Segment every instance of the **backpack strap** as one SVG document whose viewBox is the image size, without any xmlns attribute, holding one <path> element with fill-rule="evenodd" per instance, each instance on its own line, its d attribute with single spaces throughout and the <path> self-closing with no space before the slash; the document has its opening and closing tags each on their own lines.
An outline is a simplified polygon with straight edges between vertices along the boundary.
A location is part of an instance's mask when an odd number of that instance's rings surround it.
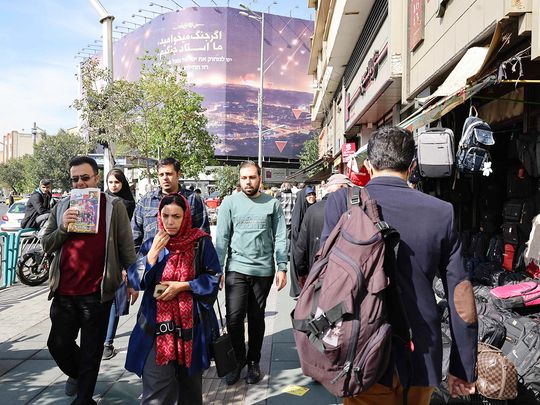
<svg viewBox="0 0 540 405">
<path fill-rule="evenodd" d="M 362 201 L 361 196 L 361 188 L 356 186 L 355 186 L 347 188 L 349 189 L 348 190 L 347 209 L 349 209 L 354 206 L 360 205 Z"/>
</svg>

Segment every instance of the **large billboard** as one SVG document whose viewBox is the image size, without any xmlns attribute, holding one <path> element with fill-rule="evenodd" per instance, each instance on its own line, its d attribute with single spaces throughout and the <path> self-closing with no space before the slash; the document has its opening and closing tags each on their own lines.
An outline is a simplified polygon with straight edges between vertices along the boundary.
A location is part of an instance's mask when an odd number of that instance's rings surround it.
<svg viewBox="0 0 540 405">
<path fill-rule="evenodd" d="M 204 104 L 209 121 L 208 130 L 217 136 L 216 156 L 257 156 L 258 134 L 258 117 L 257 112 L 261 39 L 261 22 L 240 14 L 241 10 L 227 7 L 195 7 L 160 15 L 116 42 L 114 48 L 114 77 L 130 80 L 138 79 L 141 61 L 137 58 L 144 56 L 145 51 L 156 52 L 161 56 L 184 68 L 195 90 L 204 97 Z M 269 14 L 265 14 L 264 45 L 263 156 L 268 157 L 297 158 L 303 144 L 310 136 L 311 128 L 309 115 L 309 107 L 312 100 L 311 79 L 307 72 L 310 51 L 309 46 L 313 25 L 311 21 Z"/>
</svg>

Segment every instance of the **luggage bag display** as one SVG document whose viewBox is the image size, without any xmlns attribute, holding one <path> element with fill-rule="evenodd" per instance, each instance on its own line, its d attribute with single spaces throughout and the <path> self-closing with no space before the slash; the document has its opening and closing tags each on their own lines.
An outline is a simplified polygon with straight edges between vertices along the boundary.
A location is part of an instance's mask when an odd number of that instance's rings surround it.
<svg viewBox="0 0 540 405">
<path fill-rule="evenodd" d="M 505 309 L 511 309 L 527 307 L 538 305 L 540 305 L 540 284 L 536 281 L 528 281 L 517 284 L 507 285 L 493 288 L 490 292 L 493 297 L 493 302 L 498 306 Z"/>
</svg>

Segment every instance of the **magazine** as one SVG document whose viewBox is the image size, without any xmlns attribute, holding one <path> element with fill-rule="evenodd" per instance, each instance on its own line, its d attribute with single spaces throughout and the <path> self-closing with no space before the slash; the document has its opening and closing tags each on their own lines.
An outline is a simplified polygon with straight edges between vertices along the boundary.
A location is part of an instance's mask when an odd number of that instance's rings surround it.
<svg viewBox="0 0 540 405">
<path fill-rule="evenodd" d="M 84 233 L 98 233 L 100 209 L 100 189 L 96 188 L 88 188 L 84 189 L 72 189 L 70 195 L 70 208 L 78 208 L 80 215 L 77 222 L 68 224 L 67 232 Z"/>
</svg>

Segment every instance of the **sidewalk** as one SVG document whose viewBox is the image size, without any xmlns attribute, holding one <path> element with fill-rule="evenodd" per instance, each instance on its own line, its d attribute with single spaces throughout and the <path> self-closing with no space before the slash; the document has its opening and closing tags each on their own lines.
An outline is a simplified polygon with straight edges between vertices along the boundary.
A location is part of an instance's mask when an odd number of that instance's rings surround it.
<svg viewBox="0 0 540 405">
<path fill-rule="evenodd" d="M 50 327 L 49 314 L 50 303 L 47 299 L 47 287 L 31 287 L 18 284 L 0 291 L 0 396 L 4 404 L 69 404 L 73 400 L 64 395 L 66 377 L 58 368 L 47 350 L 46 343 Z M 230 388 L 217 376 L 213 366 L 205 373 L 203 383 L 203 403 L 208 404 L 295 404 L 326 405 L 342 403 L 340 399 L 331 395 L 320 385 L 302 375 L 294 343 L 290 322 L 290 314 L 295 302 L 288 296 L 288 285 L 285 290 L 279 293 L 273 288 L 268 298 L 266 318 L 266 332 L 262 350 L 261 368 L 266 377 L 258 384 L 248 386 L 242 380 Z M 140 378 L 124 369 L 125 358 L 129 336 L 133 326 L 138 308 L 137 304 L 130 309 L 130 315 L 121 317 L 114 345 L 118 354 L 112 359 L 102 362 L 94 397 L 100 404 L 137 404 L 142 388 Z M 309 389 L 303 396 L 296 396 L 282 391 L 289 385 L 303 386 Z M 223 297 L 221 292 L 219 299 L 223 303 Z"/>
</svg>

